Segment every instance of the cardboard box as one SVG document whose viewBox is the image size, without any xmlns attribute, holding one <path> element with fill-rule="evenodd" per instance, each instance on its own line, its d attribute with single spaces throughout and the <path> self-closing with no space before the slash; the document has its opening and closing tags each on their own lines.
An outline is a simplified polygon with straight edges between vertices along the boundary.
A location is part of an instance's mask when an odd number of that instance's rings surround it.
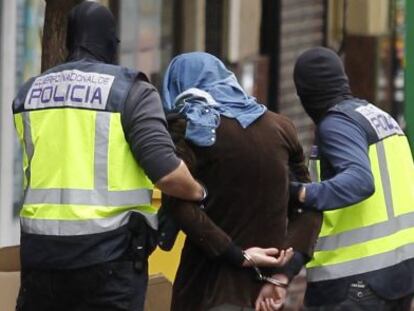
<svg viewBox="0 0 414 311">
<path fill-rule="evenodd" d="M 172 294 L 172 284 L 162 273 L 154 275 L 150 275 L 149 280 L 146 299 L 145 307 L 145 311 L 168 311 L 170 310 Z"/>
<path fill-rule="evenodd" d="M 13 246 L 11 247 L 0 248 L 0 297 L 1 311 L 14 311 L 17 297 L 20 285 L 20 250 L 19 246 Z M 149 281 L 145 306 L 145 311 L 169 311 L 172 292 L 172 285 L 170 281 L 161 274 L 157 274 L 149 276 Z"/>
<path fill-rule="evenodd" d="M 14 246 L 12 247 L 0 248 L 0 295 L 1 309 L 5 311 L 11 311 L 15 310 L 16 302 L 17 297 L 20 285 L 20 265 L 19 246 Z"/>
</svg>

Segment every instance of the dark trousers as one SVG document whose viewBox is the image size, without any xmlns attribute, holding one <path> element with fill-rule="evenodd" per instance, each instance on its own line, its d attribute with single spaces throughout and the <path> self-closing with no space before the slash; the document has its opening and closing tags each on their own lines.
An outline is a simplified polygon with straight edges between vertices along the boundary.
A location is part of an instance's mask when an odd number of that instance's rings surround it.
<svg viewBox="0 0 414 311">
<path fill-rule="evenodd" d="M 146 268 L 141 272 L 135 271 L 132 261 L 117 261 L 80 269 L 60 271 L 43 271 L 35 270 L 22 272 L 20 293 L 18 297 L 16 311 L 113 311 L 138 311 L 143 310 L 148 277 Z"/>
<path fill-rule="evenodd" d="M 411 311 L 411 304 L 413 295 L 406 296 L 402 298 L 395 300 L 387 300 L 383 299 L 375 294 L 369 287 L 365 286 L 364 288 L 349 288 L 348 294 L 345 300 L 337 304 L 327 305 L 322 306 L 318 307 L 308 307 L 304 310 L 309 311 Z"/>
</svg>

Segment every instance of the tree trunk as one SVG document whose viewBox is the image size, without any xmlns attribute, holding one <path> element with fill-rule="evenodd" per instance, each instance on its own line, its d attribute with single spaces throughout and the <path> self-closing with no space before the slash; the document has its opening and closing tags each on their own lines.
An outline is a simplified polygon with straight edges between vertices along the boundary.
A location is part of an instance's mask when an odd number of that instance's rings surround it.
<svg viewBox="0 0 414 311">
<path fill-rule="evenodd" d="M 67 55 L 66 44 L 67 16 L 71 8 L 83 1 L 83 0 L 46 0 L 46 5 L 45 20 L 44 24 L 42 44 L 42 53 L 41 70 L 42 72 L 64 61 Z"/>
</svg>

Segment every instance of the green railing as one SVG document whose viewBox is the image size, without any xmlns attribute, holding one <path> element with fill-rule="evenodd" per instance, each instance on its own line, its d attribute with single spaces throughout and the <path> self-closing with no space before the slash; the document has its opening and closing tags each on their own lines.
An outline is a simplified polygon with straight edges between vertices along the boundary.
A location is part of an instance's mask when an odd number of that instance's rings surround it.
<svg viewBox="0 0 414 311">
<path fill-rule="evenodd" d="M 407 125 L 407 134 L 410 142 L 411 148 L 414 152 L 414 0 L 406 0 L 406 28 L 405 49 L 406 47 L 405 56 L 406 67 L 405 72 L 405 118 Z"/>
</svg>

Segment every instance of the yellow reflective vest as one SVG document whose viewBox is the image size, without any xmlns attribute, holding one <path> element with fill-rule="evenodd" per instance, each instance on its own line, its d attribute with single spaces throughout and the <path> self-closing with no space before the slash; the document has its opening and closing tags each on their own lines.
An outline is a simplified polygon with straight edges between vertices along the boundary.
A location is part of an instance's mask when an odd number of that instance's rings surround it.
<svg viewBox="0 0 414 311">
<path fill-rule="evenodd" d="M 31 80 L 22 87 L 13 104 L 15 126 L 23 149 L 23 156 L 25 180 L 24 184 L 25 192 L 23 205 L 20 212 L 22 233 L 29 234 L 55 236 L 76 236 L 96 234 L 111 231 L 127 224 L 131 213 L 143 214 L 150 227 L 157 228 L 157 221 L 155 211 L 151 204 L 153 185 L 142 169 L 135 160 L 125 137 L 121 122 L 121 110 L 137 73 L 121 67 L 82 60 L 60 65 L 40 76 Z"/>
<path fill-rule="evenodd" d="M 411 152 L 406 138 L 397 123 L 385 112 L 370 104 L 363 104 L 352 101 L 347 101 L 336 106 L 331 110 L 343 113 L 351 118 L 364 128 L 369 138 L 369 157 L 376 190 L 373 195 L 363 201 L 354 205 L 323 212 L 323 223 L 316 247 L 313 259 L 307 264 L 307 276 L 309 282 L 332 280 L 378 270 L 396 265 L 406 260 L 414 258 L 414 167 Z M 309 165 L 313 181 L 320 181 L 320 165 L 315 146 L 312 154 Z"/>
</svg>

